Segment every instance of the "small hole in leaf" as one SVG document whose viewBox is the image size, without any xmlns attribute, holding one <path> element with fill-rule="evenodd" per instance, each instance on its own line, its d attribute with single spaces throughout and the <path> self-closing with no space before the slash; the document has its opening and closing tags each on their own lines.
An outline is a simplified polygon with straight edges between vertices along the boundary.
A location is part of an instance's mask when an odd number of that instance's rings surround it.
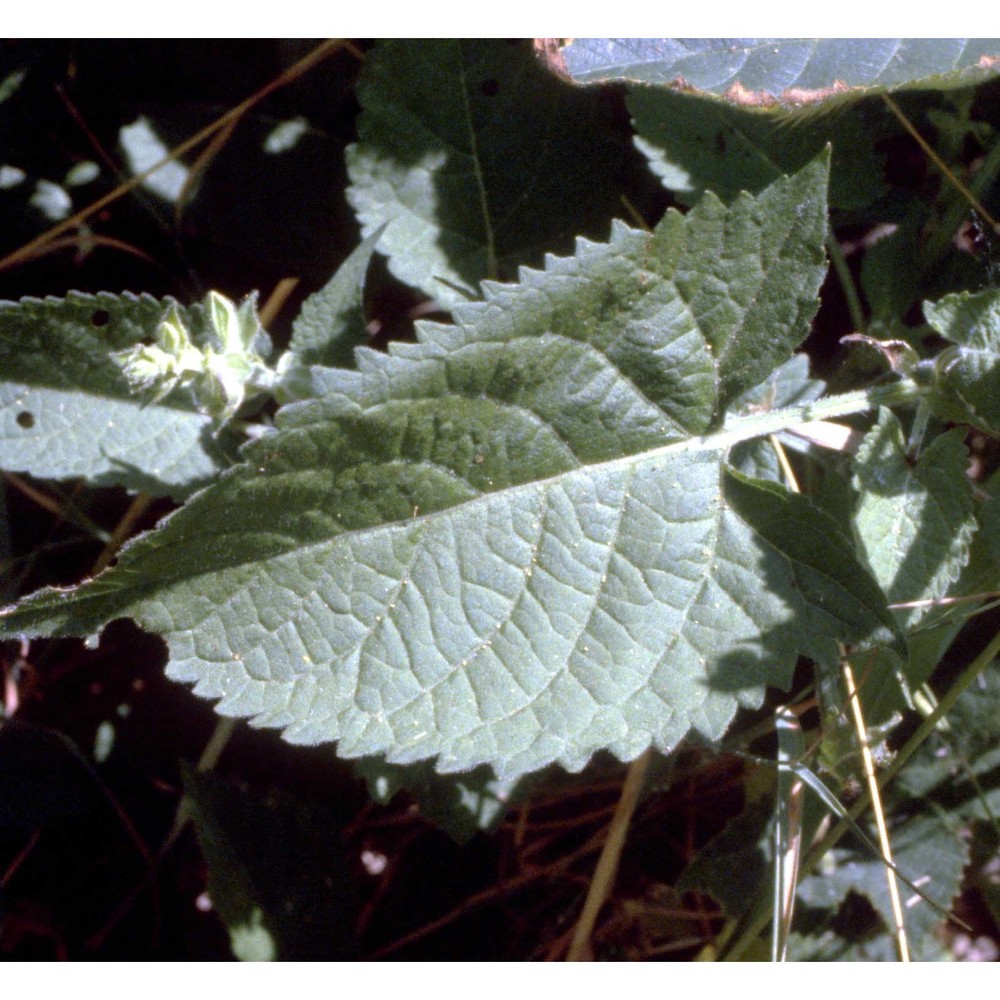
<svg viewBox="0 0 1000 1000">
<path fill-rule="evenodd" d="M 16 421 L 19 426 L 24 429 L 31 429 L 35 423 L 35 416 L 29 411 L 22 411 L 16 415 Z"/>
<path fill-rule="evenodd" d="M 111 318 L 110 313 L 106 310 L 100 309 L 102 310 L 97 310 L 92 314 L 91 321 L 92 325 L 99 328 L 108 325 Z"/>
<path fill-rule="evenodd" d="M 486 79 L 481 85 L 481 91 L 484 96 L 491 97 L 496 96 L 499 91 L 499 84 L 497 80 L 493 79 Z"/>
</svg>

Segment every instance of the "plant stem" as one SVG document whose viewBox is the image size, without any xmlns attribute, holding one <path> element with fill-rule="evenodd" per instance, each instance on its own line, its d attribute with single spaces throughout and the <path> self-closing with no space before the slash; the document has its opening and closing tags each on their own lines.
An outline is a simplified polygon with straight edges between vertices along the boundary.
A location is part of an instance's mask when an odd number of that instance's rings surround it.
<svg viewBox="0 0 1000 1000">
<path fill-rule="evenodd" d="M 638 802 L 652 756 L 652 750 L 647 750 L 629 766 L 623 786 L 621 796 L 608 830 L 608 834 L 596 867 L 579 920 L 576 925 L 566 961 L 579 961 L 585 959 L 588 944 L 600 910 L 612 889 L 631 819 Z"/>
<path fill-rule="evenodd" d="M 825 397 L 800 405 L 741 416 L 729 420 L 721 431 L 709 438 L 713 446 L 734 444 L 747 439 L 793 429 L 800 425 L 872 411 L 881 406 L 890 406 L 916 402 L 922 397 L 923 389 L 910 379 L 901 379 L 897 381 L 861 390 Z M 693 442 L 683 442 L 690 449 Z"/>
<path fill-rule="evenodd" d="M 867 326 L 863 307 L 848 265 L 839 242 L 831 229 L 827 234 L 826 244 L 830 259 L 841 285 L 853 327 L 857 332 L 864 333 Z"/>
<path fill-rule="evenodd" d="M 858 692 L 850 662 L 844 654 L 842 658 L 842 669 L 862 758 L 865 776 L 871 798 L 882 857 L 887 863 L 885 873 L 895 928 L 897 951 L 901 962 L 910 962 L 909 948 L 895 871 L 890 867 L 894 862 L 880 791 Z"/>
<path fill-rule="evenodd" d="M 923 151 L 960 193 L 967 203 L 981 215 L 990 225 L 994 232 L 1000 232 L 1000 226 L 969 188 L 963 183 L 940 157 L 921 135 L 888 94 L 883 93 L 882 97 L 889 108 L 919 145 Z M 987 178 L 989 174 L 985 174 L 983 179 Z M 991 162 L 990 166 L 995 165 Z"/>
</svg>

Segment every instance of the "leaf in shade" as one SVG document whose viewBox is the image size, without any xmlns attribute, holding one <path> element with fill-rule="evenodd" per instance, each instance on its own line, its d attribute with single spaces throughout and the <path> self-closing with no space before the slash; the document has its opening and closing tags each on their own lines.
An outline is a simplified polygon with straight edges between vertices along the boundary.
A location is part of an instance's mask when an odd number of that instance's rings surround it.
<svg viewBox="0 0 1000 1000">
<path fill-rule="evenodd" d="M 357 91 L 363 110 L 358 123 L 359 141 L 348 149 L 349 197 L 367 235 L 388 222 L 380 247 L 388 256 L 391 272 L 445 306 L 479 295 L 479 283 L 485 279 L 513 279 L 518 265 L 541 265 L 544 252 L 569 252 L 576 234 L 606 238 L 608 220 L 619 208 L 619 173 L 630 152 L 628 140 L 612 129 L 609 107 L 599 96 L 558 79 L 536 62 L 529 43 L 453 40 L 382 40 L 368 57 Z"/>
</svg>

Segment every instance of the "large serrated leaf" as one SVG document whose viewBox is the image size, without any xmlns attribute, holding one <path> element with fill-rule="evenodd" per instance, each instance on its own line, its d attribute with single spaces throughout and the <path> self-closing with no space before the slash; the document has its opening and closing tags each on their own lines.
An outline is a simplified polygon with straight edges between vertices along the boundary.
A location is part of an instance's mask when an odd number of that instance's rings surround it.
<svg viewBox="0 0 1000 1000">
<path fill-rule="evenodd" d="M 364 111 L 358 122 L 359 142 L 348 149 L 349 197 L 368 235 L 385 222 L 390 223 L 379 248 L 389 256 L 392 273 L 447 306 L 478 295 L 482 279 L 512 279 L 519 264 L 540 265 L 545 251 L 568 252 L 576 235 L 607 236 L 607 219 L 619 209 L 618 175 L 629 152 L 627 141 L 610 130 L 610 111 L 597 95 L 570 85 L 545 71 L 534 59 L 529 44 L 451 39 L 382 41 L 368 57 L 357 92 Z"/>
<path fill-rule="evenodd" d="M 149 296 L 72 293 L 64 299 L 28 299 L 0 305 L 0 467 L 48 478 L 82 477 L 94 485 L 113 485 L 183 498 L 227 465 L 226 453 L 213 433 L 213 422 L 179 394 L 148 407 L 133 393 L 111 354 L 152 335 L 168 305 Z"/>
<path fill-rule="evenodd" d="M 709 197 L 685 218 L 671 212 L 651 235 L 619 226 L 606 246 L 581 242 L 574 258 L 549 261 L 545 273 L 524 272 L 520 286 L 486 288 L 487 300 L 456 309 L 456 326 L 421 325 L 418 345 L 395 344 L 387 356 L 361 349 L 356 371 L 329 369 L 315 376 L 325 395 L 281 410 L 275 432 L 246 446 L 245 461 L 124 552 L 117 566 L 74 592 L 43 592 L 4 615 L 4 632 L 88 633 L 125 614 L 168 640 L 171 676 L 220 701 L 219 710 L 282 728 L 293 742 L 337 741 L 345 757 L 381 753 L 399 764 L 435 756 L 441 770 L 466 770 L 485 762 L 505 778 L 557 761 L 576 769 L 602 747 L 630 760 L 651 744 L 670 748 L 693 727 L 712 739 L 722 734 L 740 703 L 758 704 L 766 684 L 788 685 L 797 653 L 837 637 L 859 642 L 891 622 L 881 593 L 827 518 L 794 511 L 827 537 L 820 547 L 778 529 L 782 511 L 801 500 L 724 470 L 731 434 L 713 431 L 726 404 L 764 378 L 805 333 L 822 273 L 824 161 L 754 197 L 743 196 L 728 210 Z"/>
</svg>

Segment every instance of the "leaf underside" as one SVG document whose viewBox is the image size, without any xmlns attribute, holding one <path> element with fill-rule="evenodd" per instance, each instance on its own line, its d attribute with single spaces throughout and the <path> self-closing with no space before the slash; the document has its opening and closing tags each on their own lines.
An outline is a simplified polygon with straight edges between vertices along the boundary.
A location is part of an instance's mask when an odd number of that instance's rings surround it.
<svg viewBox="0 0 1000 1000">
<path fill-rule="evenodd" d="M 574 39 L 562 51 L 568 71 L 579 82 L 622 80 L 675 85 L 720 94 L 739 88 L 743 95 L 762 94 L 777 96 L 792 90 L 795 100 L 820 99 L 838 83 L 851 88 L 886 88 L 922 82 L 926 85 L 979 79 L 986 75 L 1000 50 L 1000 41 L 993 39 L 835 39 L 831 38 L 731 39 Z"/>
<path fill-rule="evenodd" d="M 651 744 L 671 748 L 693 727 L 711 739 L 722 735 L 739 704 L 759 704 L 766 684 L 787 686 L 797 656 L 837 637 L 855 641 L 890 623 L 883 598 L 832 520 L 778 487 L 725 471 L 726 447 L 711 436 L 727 404 L 767 377 L 806 335 L 824 270 L 826 161 L 726 207 L 710 196 L 685 217 L 670 212 L 652 235 L 616 226 L 609 244 L 579 243 L 574 258 L 548 259 L 545 272 L 523 271 L 519 286 L 485 286 L 485 301 L 457 307 L 454 326 L 421 325 L 418 344 L 357 353 L 357 370 L 313 369 L 323 397 L 283 408 L 275 432 L 245 447 L 244 462 L 124 551 L 116 567 L 74 591 L 43 591 L 3 615 L 3 633 L 90 634 L 126 614 L 167 640 L 170 676 L 219 701 L 219 711 L 281 728 L 293 742 L 338 741 L 341 756 L 383 755 L 401 764 L 435 756 L 443 772 L 489 763 L 500 777 L 513 777 L 555 761 L 576 770 L 602 747 L 630 760 Z"/>
</svg>

